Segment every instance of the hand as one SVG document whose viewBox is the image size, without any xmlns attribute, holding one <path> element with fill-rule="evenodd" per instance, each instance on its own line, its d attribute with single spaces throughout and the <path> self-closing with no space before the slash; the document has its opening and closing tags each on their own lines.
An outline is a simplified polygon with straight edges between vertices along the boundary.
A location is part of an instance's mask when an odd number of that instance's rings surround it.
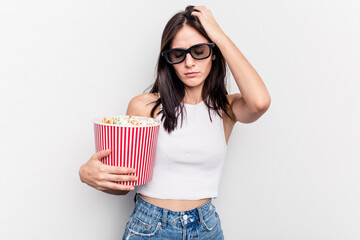
<svg viewBox="0 0 360 240">
<path fill-rule="evenodd" d="M 104 150 L 93 154 L 91 158 L 84 164 L 80 168 L 79 173 L 81 181 L 96 189 L 109 193 L 115 194 L 113 190 L 122 191 L 127 191 L 119 194 L 125 194 L 129 191 L 134 190 L 134 186 L 128 186 L 116 183 L 120 181 L 137 181 L 137 176 L 124 175 L 127 174 L 135 173 L 135 169 L 122 167 L 112 166 L 107 165 L 102 163 L 100 160 L 110 154 L 112 150 Z"/>
<path fill-rule="evenodd" d="M 197 6 L 193 8 L 199 11 L 193 11 L 190 15 L 196 16 L 199 20 L 201 24 L 212 41 L 216 44 L 225 35 L 224 33 L 216 21 L 211 12 L 211 11 L 204 6 Z"/>
</svg>

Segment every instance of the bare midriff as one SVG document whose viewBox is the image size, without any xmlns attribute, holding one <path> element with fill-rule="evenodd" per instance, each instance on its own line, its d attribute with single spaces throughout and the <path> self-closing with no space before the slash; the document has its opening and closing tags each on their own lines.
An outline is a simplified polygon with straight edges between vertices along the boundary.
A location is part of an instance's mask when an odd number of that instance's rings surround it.
<svg viewBox="0 0 360 240">
<path fill-rule="evenodd" d="M 160 207 L 163 208 L 169 209 L 173 211 L 185 211 L 193 209 L 198 207 L 202 205 L 207 202 L 210 198 L 201 199 L 197 200 L 183 200 L 165 199 L 161 199 L 149 197 L 144 195 L 140 194 L 141 197 L 148 202 L 152 203 L 152 204 Z"/>
</svg>

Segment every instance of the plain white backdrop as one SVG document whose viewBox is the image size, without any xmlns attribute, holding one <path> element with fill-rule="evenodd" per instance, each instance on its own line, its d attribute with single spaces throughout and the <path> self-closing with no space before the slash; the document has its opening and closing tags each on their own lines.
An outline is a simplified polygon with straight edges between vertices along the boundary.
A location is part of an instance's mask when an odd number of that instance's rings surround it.
<svg viewBox="0 0 360 240">
<path fill-rule="evenodd" d="M 80 182 L 78 168 L 95 152 L 92 118 L 106 114 L 124 114 L 131 98 L 144 92 L 154 82 L 156 62 L 159 54 L 162 30 L 171 16 L 188 5 L 207 5 L 224 31 L 235 43 L 263 79 L 273 99 L 268 112 L 253 124 L 236 124 L 230 138 L 220 189 L 220 196 L 213 201 L 220 215 L 226 239 L 266 240 L 349 240 L 360 239 L 360 153 L 359 149 L 360 127 L 360 92 L 360 22 L 358 1 L 313 0 L 299 1 L 288 0 L 198 1 L 122 1 L 118 0 L 0 1 L 0 146 L 1 150 L 0 181 L 0 239 L 57 239 L 111 240 L 120 239 L 126 222 L 133 209 L 133 193 L 123 196 L 114 196 L 95 190 Z M 228 84 L 230 93 L 238 92 L 235 82 L 229 73 Z"/>
</svg>

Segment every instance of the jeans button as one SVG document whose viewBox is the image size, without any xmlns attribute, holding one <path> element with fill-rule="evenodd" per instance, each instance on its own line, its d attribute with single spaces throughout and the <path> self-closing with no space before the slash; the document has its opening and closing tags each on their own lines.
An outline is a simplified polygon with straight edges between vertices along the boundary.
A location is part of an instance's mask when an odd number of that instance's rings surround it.
<svg viewBox="0 0 360 240">
<path fill-rule="evenodd" d="M 188 218 L 187 214 L 186 216 L 185 214 L 183 217 L 184 220 L 187 220 Z"/>
</svg>

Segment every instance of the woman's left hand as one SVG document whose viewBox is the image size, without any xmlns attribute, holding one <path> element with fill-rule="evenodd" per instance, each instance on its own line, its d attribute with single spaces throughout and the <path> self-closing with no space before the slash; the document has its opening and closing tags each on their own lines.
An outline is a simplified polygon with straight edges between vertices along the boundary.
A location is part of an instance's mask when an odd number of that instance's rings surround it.
<svg viewBox="0 0 360 240">
<path fill-rule="evenodd" d="M 190 14 L 197 17 L 208 35 L 212 41 L 216 44 L 225 34 L 220 27 L 213 16 L 210 10 L 208 9 L 204 6 L 197 6 L 193 8 L 197 10 L 200 12 L 194 11 Z"/>
</svg>

